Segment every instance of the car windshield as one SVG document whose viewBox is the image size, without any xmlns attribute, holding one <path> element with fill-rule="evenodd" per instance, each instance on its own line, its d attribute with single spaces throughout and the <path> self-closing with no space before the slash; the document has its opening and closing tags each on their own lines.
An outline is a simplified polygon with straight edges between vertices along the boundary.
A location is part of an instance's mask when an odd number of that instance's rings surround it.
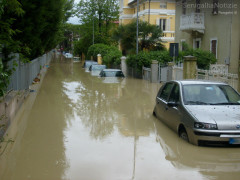
<svg viewBox="0 0 240 180">
<path fill-rule="evenodd" d="M 123 73 L 120 71 L 105 71 L 105 72 L 104 76 L 107 77 L 123 77 Z"/>
<path fill-rule="evenodd" d="M 105 69 L 105 66 L 101 66 L 97 65 L 96 66 L 92 66 L 92 70 L 100 70 Z"/>
<path fill-rule="evenodd" d="M 231 87 L 227 85 L 206 84 L 197 84 L 195 85 L 183 85 L 183 100 L 185 105 L 240 105 L 240 95 Z"/>
</svg>

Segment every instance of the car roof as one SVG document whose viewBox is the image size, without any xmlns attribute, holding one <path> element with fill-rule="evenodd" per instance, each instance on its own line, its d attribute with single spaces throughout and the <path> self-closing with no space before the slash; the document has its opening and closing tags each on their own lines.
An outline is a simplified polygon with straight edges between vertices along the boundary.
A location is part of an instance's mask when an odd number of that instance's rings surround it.
<svg viewBox="0 0 240 180">
<path fill-rule="evenodd" d="M 207 80 L 176 80 L 171 82 L 177 82 L 183 85 L 198 84 L 208 84 L 223 85 L 228 85 L 226 83 L 213 81 Z"/>
<path fill-rule="evenodd" d="M 106 65 L 94 64 L 90 65 L 93 66 L 104 66 L 105 68 Z"/>
<path fill-rule="evenodd" d="M 105 69 L 102 71 L 114 71 L 112 72 L 117 71 L 122 71 L 119 69 Z"/>
</svg>

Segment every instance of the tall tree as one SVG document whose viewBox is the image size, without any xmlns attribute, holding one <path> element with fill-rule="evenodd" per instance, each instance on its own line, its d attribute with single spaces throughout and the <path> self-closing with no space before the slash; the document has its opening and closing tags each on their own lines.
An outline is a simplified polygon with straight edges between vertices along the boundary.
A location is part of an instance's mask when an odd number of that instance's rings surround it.
<svg viewBox="0 0 240 180">
<path fill-rule="evenodd" d="M 97 43 L 110 44 L 116 44 L 114 40 L 111 38 L 112 28 L 116 28 L 116 21 L 118 21 L 119 15 L 119 10 L 118 12 L 119 6 L 119 1 L 117 0 L 80 0 L 79 4 L 77 6 L 77 11 L 76 15 L 80 18 L 81 25 L 80 36 L 80 41 L 75 43 L 76 50 L 75 53 L 79 54 L 83 53 L 86 54 L 88 50 L 88 46 L 89 47 L 93 44 Z"/>
<path fill-rule="evenodd" d="M 104 35 L 108 35 L 109 31 L 111 27 L 114 23 L 116 21 L 118 21 L 119 15 L 119 11 L 118 0 L 80 0 L 79 4 L 77 6 L 77 14 L 82 24 L 87 24 L 91 27 L 94 23 L 95 32 L 101 36 Z"/>
<path fill-rule="evenodd" d="M 2 53 L 4 63 L 6 61 L 7 61 L 8 57 L 7 59 L 8 50 L 11 49 L 14 51 L 18 51 L 17 50 L 20 46 L 19 47 L 20 42 L 13 39 L 13 36 L 20 31 L 17 28 L 13 27 L 13 24 L 16 20 L 18 18 L 21 16 L 23 16 L 24 12 L 21 5 L 18 1 L 19 0 L 0 0 L 0 53 Z"/>
<path fill-rule="evenodd" d="M 162 32 L 160 28 L 155 25 L 152 25 L 146 22 L 140 21 L 139 24 L 139 44 L 140 50 L 148 49 L 149 50 L 160 50 L 164 48 L 161 40 Z M 115 30 L 113 34 L 113 38 L 118 41 L 120 41 L 121 46 L 124 53 L 123 54 L 135 52 L 136 48 L 136 31 L 137 25 L 136 21 L 133 21 L 133 22 L 126 25 L 121 25 Z"/>
<path fill-rule="evenodd" d="M 16 28 L 20 30 L 20 33 L 17 33 L 14 39 L 20 41 L 22 44 L 22 46 L 28 48 L 30 51 L 29 55 L 27 52 L 22 51 L 23 54 L 31 59 L 41 55 L 47 51 L 55 47 L 59 42 L 59 37 L 61 28 L 63 23 L 67 21 L 67 19 L 70 15 L 69 10 L 71 10 L 73 4 L 73 0 L 49 0 L 33 1 L 19 0 L 25 13 L 22 17 L 18 18 L 13 25 Z"/>
<path fill-rule="evenodd" d="M 3 96 L 8 85 L 8 81 L 10 77 L 11 71 L 12 73 L 11 69 L 9 69 L 7 65 L 7 61 L 9 60 L 8 54 L 9 54 L 11 50 L 16 52 L 20 47 L 20 42 L 13 39 L 13 37 L 18 31 L 18 30 L 12 27 L 12 25 L 16 19 L 18 17 L 23 15 L 24 13 L 20 3 L 16 0 L 0 0 L 0 97 Z"/>
</svg>

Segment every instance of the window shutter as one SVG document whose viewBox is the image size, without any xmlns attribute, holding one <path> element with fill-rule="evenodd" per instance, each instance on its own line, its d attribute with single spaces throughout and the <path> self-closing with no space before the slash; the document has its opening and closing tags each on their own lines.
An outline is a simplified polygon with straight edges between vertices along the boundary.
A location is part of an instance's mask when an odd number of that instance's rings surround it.
<svg viewBox="0 0 240 180">
<path fill-rule="evenodd" d="M 160 24 L 159 19 L 156 19 L 156 25 L 159 26 L 160 26 Z"/>
<path fill-rule="evenodd" d="M 170 31 L 171 27 L 170 24 L 171 26 L 171 20 L 169 19 L 167 19 L 167 29 L 165 30 Z"/>
</svg>

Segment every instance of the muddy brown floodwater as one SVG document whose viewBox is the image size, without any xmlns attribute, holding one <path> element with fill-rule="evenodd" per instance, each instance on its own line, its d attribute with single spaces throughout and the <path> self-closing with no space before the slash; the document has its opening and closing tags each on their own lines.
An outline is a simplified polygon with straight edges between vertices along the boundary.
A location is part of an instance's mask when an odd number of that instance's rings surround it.
<svg viewBox="0 0 240 180">
<path fill-rule="evenodd" d="M 14 143 L 10 144 L 0 158 L 0 180 L 59 180 L 63 179 L 76 180 L 137 180 L 176 179 L 180 180 L 217 179 L 240 179 L 240 148 L 220 148 L 198 147 L 185 142 L 152 115 L 156 94 L 161 84 L 154 84 L 138 79 L 126 78 L 118 83 L 107 83 L 108 81 L 93 76 L 81 68 L 81 64 L 62 59 L 56 59 L 52 62 L 39 91 L 36 95 L 36 99 L 33 104 L 34 91 L 24 104 L 24 110 L 18 113 L 15 121 L 9 130 L 9 134 L 6 138 L 13 139 Z"/>
</svg>

